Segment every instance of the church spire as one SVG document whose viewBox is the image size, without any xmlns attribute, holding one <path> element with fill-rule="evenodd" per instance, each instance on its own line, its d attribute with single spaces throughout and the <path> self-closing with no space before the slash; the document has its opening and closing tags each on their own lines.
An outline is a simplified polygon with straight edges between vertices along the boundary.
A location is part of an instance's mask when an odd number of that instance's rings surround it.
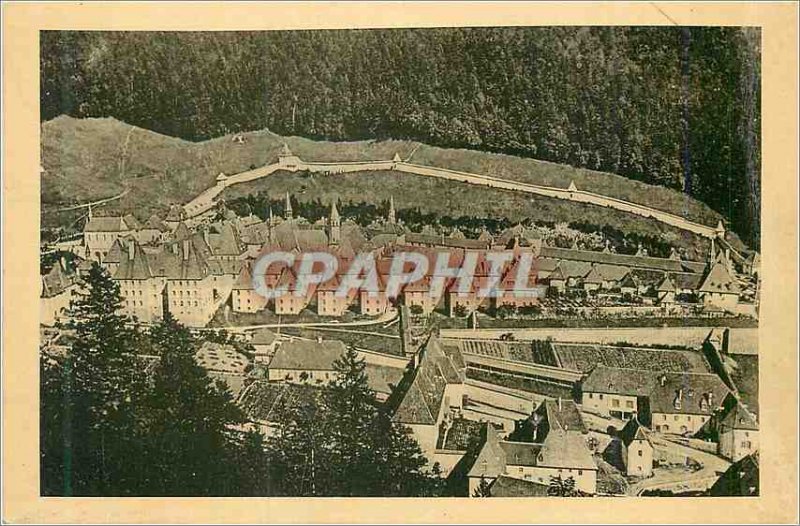
<svg viewBox="0 0 800 526">
<path fill-rule="evenodd" d="M 341 219 L 335 201 L 332 201 L 329 223 L 329 240 L 330 244 L 337 245 L 340 243 L 341 237 Z"/>
<path fill-rule="evenodd" d="M 336 201 L 332 202 L 330 216 L 330 221 L 332 225 L 340 225 L 341 219 L 336 205 Z"/>
<path fill-rule="evenodd" d="M 288 219 L 292 219 L 293 215 L 293 212 L 290 197 L 289 192 L 286 192 L 285 201 L 285 217 L 288 221 Z"/>
<path fill-rule="evenodd" d="M 389 205 L 389 209 L 387 219 L 390 224 L 394 224 L 396 221 L 396 215 L 393 197 L 394 196 L 390 196 Z"/>
</svg>

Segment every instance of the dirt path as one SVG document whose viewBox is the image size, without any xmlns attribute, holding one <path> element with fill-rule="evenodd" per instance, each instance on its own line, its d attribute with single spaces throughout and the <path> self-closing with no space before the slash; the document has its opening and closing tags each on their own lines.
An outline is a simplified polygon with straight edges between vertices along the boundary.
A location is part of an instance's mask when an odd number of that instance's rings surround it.
<svg viewBox="0 0 800 526">
<path fill-rule="evenodd" d="M 685 455 L 701 463 L 703 467 L 694 473 L 683 469 L 658 470 L 654 476 L 631 485 L 628 492 L 629 495 L 639 495 L 646 490 L 662 489 L 676 492 L 695 491 L 702 491 L 711 486 L 718 478 L 720 473 L 724 472 L 730 466 L 729 462 L 713 454 L 676 443 L 662 436 L 652 433 L 651 438 L 657 447 L 665 448 L 678 455 Z"/>
</svg>

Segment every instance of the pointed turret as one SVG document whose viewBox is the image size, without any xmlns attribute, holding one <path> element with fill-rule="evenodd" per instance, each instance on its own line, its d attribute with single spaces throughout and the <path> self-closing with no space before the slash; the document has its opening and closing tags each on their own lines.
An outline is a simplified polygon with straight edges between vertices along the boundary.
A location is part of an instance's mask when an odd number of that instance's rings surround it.
<svg viewBox="0 0 800 526">
<path fill-rule="evenodd" d="M 717 227 L 715 229 L 716 234 L 719 236 L 723 236 L 725 233 L 725 228 L 721 220 L 719 220 L 718 223 Z"/>
<path fill-rule="evenodd" d="M 401 162 L 401 157 L 400 159 L 399 153 L 395 153 L 392 161 L 396 163 Z"/>
<path fill-rule="evenodd" d="M 387 218 L 388 223 L 392 224 L 396 223 L 396 213 L 394 203 L 393 196 L 390 196 L 389 204 L 389 208 Z M 396 156 L 397 158 L 397 153 Z"/>
<path fill-rule="evenodd" d="M 329 220 L 329 240 L 330 244 L 338 245 L 341 240 L 341 219 L 335 201 L 331 204 L 331 210 Z"/>
<path fill-rule="evenodd" d="M 637 249 L 636 256 L 641 257 L 646 255 L 646 253 L 643 248 L 641 243 L 639 243 Z"/>
<path fill-rule="evenodd" d="M 573 192 L 577 191 L 577 188 L 574 182 L 575 181 L 571 181 L 569 187 L 568 186 L 568 191 Z"/>
<path fill-rule="evenodd" d="M 680 260 L 680 255 L 676 249 L 673 246 L 670 251 L 669 259 L 674 260 Z"/>
<path fill-rule="evenodd" d="M 610 253 L 610 242 L 607 240 L 606 239 L 604 248 L 602 252 L 602 253 L 606 254 Z"/>
<path fill-rule="evenodd" d="M 337 225 L 337 226 L 341 224 L 341 219 L 335 201 L 331 204 L 330 220 L 330 224 L 333 225 Z"/>
<path fill-rule="evenodd" d="M 285 201 L 285 217 L 288 221 L 288 219 L 292 219 L 293 215 L 293 213 L 291 201 L 290 197 L 289 192 L 286 192 Z"/>
</svg>

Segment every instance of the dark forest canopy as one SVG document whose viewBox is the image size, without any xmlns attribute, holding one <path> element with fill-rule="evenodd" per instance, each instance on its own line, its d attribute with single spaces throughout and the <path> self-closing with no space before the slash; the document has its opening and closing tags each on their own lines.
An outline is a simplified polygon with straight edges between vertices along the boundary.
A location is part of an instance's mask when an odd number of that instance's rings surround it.
<svg viewBox="0 0 800 526">
<path fill-rule="evenodd" d="M 653 27 L 643 28 L 468 28 L 464 29 L 160 33 L 144 32 L 43 32 L 41 39 L 41 120 L 65 113 L 77 117 L 110 116 L 141 127 L 194 141 L 236 132 L 266 128 L 280 134 L 334 140 L 381 138 L 412 139 L 436 145 L 507 153 L 621 174 L 627 177 L 684 191 L 722 213 L 745 241 L 759 246 L 760 154 L 760 34 L 758 29 Z"/>
</svg>

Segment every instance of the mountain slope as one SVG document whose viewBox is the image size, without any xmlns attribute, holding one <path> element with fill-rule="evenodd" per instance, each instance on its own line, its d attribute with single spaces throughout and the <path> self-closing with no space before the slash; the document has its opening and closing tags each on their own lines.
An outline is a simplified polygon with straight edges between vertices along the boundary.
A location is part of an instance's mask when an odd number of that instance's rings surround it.
<svg viewBox="0 0 800 526">
<path fill-rule="evenodd" d="M 406 141 L 365 141 L 338 143 L 315 141 L 297 137 L 282 137 L 267 131 L 242 134 L 243 144 L 230 136 L 194 143 L 162 135 L 111 119 L 78 119 L 62 116 L 42 124 L 42 164 L 45 169 L 42 182 L 43 224 L 49 226 L 69 224 L 58 208 L 72 204 L 89 202 L 130 190 L 123 198 L 103 206 L 103 210 L 129 212 L 145 220 L 153 212 L 163 212 L 173 203 L 184 203 L 213 184 L 218 172 L 232 174 L 276 161 L 279 148 L 285 141 L 300 158 L 313 161 L 391 159 L 396 152 L 404 159 L 410 155 L 412 162 L 565 188 L 573 180 L 579 188 L 635 202 L 681 215 L 698 222 L 714 225 L 720 216 L 705 205 L 672 190 L 649 185 L 611 174 L 511 156 L 464 150 L 444 149 Z M 387 173 L 335 177 L 315 182 L 317 190 L 300 199 L 311 199 L 331 194 L 346 200 L 386 199 L 389 188 L 405 208 L 427 203 L 451 212 L 506 215 L 513 206 L 515 218 L 530 217 L 554 221 L 589 221 L 599 225 L 607 224 L 626 231 L 636 231 L 653 222 L 605 209 L 545 198 L 537 199 L 455 183 L 426 181 L 421 177 Z M 230 196 L 260 189 L 298 191 L 309 185 L 295 174 L 232 188 Z M 670 231 L 656 224 L 644 228 L 649 234 Z M 480 210 L 471 202 L 484 202 Z M 78 214 L 65 214 L 74 221 Z M 532 211 L 524 203 L 537 205 Z"/>
</svg>

